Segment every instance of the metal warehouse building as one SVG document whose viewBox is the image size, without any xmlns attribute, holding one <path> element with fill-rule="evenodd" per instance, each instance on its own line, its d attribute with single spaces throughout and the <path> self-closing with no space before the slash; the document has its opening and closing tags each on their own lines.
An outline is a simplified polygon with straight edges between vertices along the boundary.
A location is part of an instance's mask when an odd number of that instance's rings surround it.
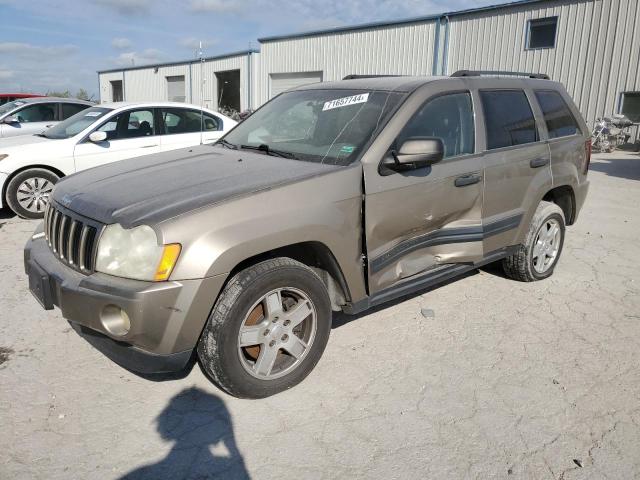
<svg viewBox="0 0 640 480">
<path fill-rule="evenodd" d="M 240 109 L 257 107 L 286 89 L 310 82 L 338 80 L 349 74 L 446 75 L 460 69 L 515 71 L 543 73 L 564 84 L 589 122 L 601 115 L 622 112 L 640 123 L 640 0 L 523 0 L 513 3 L 392 22 L 368 24 L 259 39 L 260 52 L 245 52 L 206 59 L 204 70 L 205 103 L 214 108 L 229 104 L 220 101 L 221 83 L 227 78 L 219 72 L 236 71 L 238 82 L 223 84 L 237 90 Z M 102 101 L 113 100 L 117 85 L 113 83 L 121 80 L 123 97 L 127 100 L 160 100 L 184 97 L 188 102 L 199 103 L 199 65 L 197 60 L 167 65 L 160 65 L 99 72 Z M 174 84 L 176 76 L 182 79 L 178 90 Z"/>
</svg>

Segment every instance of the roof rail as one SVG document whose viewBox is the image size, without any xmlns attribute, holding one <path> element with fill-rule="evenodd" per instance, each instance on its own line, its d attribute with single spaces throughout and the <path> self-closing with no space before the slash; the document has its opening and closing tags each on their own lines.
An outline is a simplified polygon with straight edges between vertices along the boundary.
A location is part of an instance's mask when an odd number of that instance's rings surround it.
<svg viewBox="0 0 640 480">
<path fill-rule="evenodd" d="M 459 70 L 450 75 L 452 77 L 461 77 L 489 75 L 502 76 L 516 76 L 532 78 L 549 80 L 550 78 L 548 75 L 539 73 L 514 72 L 510 71 L 493 71 L 471 70 Z"/>
<path fill-rule="evenodd" d="M 391 75 L 375 74 L 367 75 L 352 74 L 345 76 L 342 80 L 363 79 L 373 78 L 390 77 L 400 77 L 404 75 Z"/>
</svg>

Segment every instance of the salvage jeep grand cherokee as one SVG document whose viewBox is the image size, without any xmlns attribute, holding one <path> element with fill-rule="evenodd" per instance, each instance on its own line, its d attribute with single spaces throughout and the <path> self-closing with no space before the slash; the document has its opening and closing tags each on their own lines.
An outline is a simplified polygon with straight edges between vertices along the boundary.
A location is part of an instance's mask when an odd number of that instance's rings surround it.
<svg viewBox="0 0 640 480">
<path fill-rule="evenodd" d="M 327 344 L 333 311 L 354 313 L 438 283 L 489 262 L 501 261 L 508 276 L 526 282 L 550 277 L 562 251 L 566 225 L 574 223 L 588 192 L 589 130 L 562 85 L 542 78 L 495 78 L 468 71 L 450 77 L 396 77 L 362 78 L 304 86 L 277 96 L 215 144 L 158 154 L 103 166 L 63 179 L 55 189 L 43 223 L 25 247 L 25 263 L 31 290 L 47 310 L 57 305 L 72 327 L 113 360 L 131 370 L 146 373 L 182 370 L 195 352 L 207 377 L 233 396 L 264 398 L 298 384 L 314 368 Z"/>
</svg>

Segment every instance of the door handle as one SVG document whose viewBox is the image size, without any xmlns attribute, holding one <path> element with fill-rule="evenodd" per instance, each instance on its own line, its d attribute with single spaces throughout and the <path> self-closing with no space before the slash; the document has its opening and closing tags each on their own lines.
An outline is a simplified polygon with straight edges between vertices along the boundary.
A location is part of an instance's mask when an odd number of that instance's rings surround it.
<svg viewBox="0 0 640 480">
<path fill-rule="evenodd" d="M 550 160 L 549 158 L 535 158 L 530 161 L 530 167 L 533 168 L 538 168 L 549 164 Z"/>
<path fill-rule="evenodd" d="M 471 174 L 473 175 L 469 175 L 461 176 L 456 178 L 454 183 L 456 187 L 462 187 L 470 185 L 475 184 L 481 181 L 482 177 L 481 176 L 476 174 Z"/>
</svg>

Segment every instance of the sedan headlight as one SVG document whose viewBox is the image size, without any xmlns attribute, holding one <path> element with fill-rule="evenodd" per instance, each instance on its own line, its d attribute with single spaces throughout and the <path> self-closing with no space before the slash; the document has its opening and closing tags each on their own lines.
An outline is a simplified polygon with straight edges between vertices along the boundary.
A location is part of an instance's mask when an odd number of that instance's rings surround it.
<svg viewBox="0 0 640 480">
<path fill-rule="evenodd" d="M 99 240 L 96 268 L 99 272 L 132 279 L 151 281 L 163 281 L 168 279 L 180 253 L 181 248 L 180 244 L 158 245 L 157 236 L 152 228 L 145 225 L 126 230 L 118 224 L 113 224 L 106 227 Z"/>
</svg>

